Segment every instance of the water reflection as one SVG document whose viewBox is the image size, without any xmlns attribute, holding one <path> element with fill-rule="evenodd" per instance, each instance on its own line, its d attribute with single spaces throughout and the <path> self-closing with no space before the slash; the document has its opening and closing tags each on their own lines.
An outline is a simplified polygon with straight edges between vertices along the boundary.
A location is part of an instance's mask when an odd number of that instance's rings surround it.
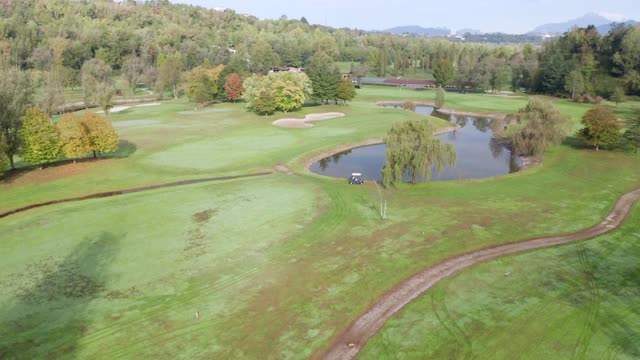
<svg viewBox="0 0 640 360">
<path fill-rule="evenodd" d="M 488 118 L 483 118 L 468 116 L 452 116 L 434 111 L 433 107 L 416 106 L 414 112 L 436 116 L 446 119 L 460 127 L 457 131 L 444 134 L 438 137 L 444 142 L 454 144 L 458 157 L 456 166 L 452 168 L 446 167 L 441 174 L 433 176 L 432 180 L 452 180 L 481 178 L 502 175 L 518 171 L 521 167 L 521 162 L 519 158 L 512 155 L 510 150 L 501 142 L 493 137 L 494 129 L 501 127 L 501 123 Z M 381 180 L 381 171 L 385 162 L 386 144 L 378 144 L 349 150 L 321 160 L 313 164 L 310 169 L 312 172 L 328 176 L 346 178 L 353 172 L 361 172 L 365 180 Z M 405 104 L 386 107 L 403 109 Z M 409 182 L 410 178 L 407 175 L 404 180 Z"/>
</svg>

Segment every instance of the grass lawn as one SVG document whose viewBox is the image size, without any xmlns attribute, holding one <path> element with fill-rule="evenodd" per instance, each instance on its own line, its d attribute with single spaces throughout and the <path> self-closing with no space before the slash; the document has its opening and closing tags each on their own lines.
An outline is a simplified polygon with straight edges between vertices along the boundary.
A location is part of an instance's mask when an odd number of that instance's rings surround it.
<svg viewBox="0 0 640 360">
<path fill-rule="evenodd" d="M 386 75 L 381 77 L 387 78 L 391 78 L 401 76 L 401 78 L 419 80 L 436 80 L 433 76 L 433 71 L 429 69 L 425 70 L 421 69 L 413 69 L 413 68 L 405 70 L 405 75 L 392 75 L 393 71 L 393 66 L 390 66 Z M 352 62 L 335 62 L 341 73 L 347 73 L 351 71 L 351 66 Z M 375 72 L 369 71 L 366 77 L 380 77 Z"/>
<path fill-rule="evenodd" d="M 159 106 L 132 108 L 110 117 L 130 149 L 119 158 L 29 172 L 0 182 L 0 208 L 5 210 L 35 202 L 121 188 L 193 178 L 247 173 L 272 168 L 278 162 L 285 163 L 304 176 L 275 174 L 264 177 L 202 184 L 52 206 L 0 219 L 0 331 L 11 336 L 0 336 L 0 357 L 121 358 L 304 358 L 321 349 L 386 290 L 413 273 L 453 255 L 491 245 L 530 237 L 577 231 L 600 221 L 621 193 L 640 186 L 640 159 L 630 154 L 556 146 L 548 152 L 541 166 L 501 177 L 478 180 L 401 185 L 385 191 L 389 220 L 382 222 L 376 212 L 378 194 L 374 186 L 351 187 L 342 179 L 333 179 L 302 172 L 305 157 L 344 144 L 382 136 L 394 122 L 425 117 L 408 111 L 377 107 L 372 101 L 427 97 L 429 93 L 366 86 L 352 105 L 309 107 L 292 114 L 263 117 L 244 112 L 241 104 L 223 104 L 196 110 L 186 102 L 165 102 Z M 489 96 L 448 94 L 449 107 L 467 110 L 512 111 L 524 106 L 526 100 Z M 345 112 L 346 117 L 319 122 L 309 129 L 283 129 L 270 124 L 277 118 L 332 111 Z M 585 105 L 558 102 L 575 119 L 589 107 Z M 416 348 L 424 345 L 421 337 L 412 337 Z M 636 215 L 626 225 L 638 224 Z M 440 127 L 447 123 L 431 118 Z"/>
<path fill-rule="evenodd" d="M 390 320 L 362 351 L 358 359 L 423 359 L 427 358 L 534 359 L 637 359 L 640 355 L 640 275 L 637 265 L 640 254 L 640 207 L 636 206 L 632 215 L 619 231 L 592 240 L 505 258 L 479 265 L 442 282 Z"/>
</svg>

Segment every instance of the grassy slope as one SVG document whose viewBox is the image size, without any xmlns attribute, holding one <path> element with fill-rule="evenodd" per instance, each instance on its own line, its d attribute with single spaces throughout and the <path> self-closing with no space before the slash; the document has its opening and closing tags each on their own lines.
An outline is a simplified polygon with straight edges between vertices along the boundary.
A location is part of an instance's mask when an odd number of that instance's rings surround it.
<svg viewBox="0 0 640 360">
<path fill-rule="evenodd" d="M 636 207 L 634 213 L 619 231 L 588 241 L 506 258 L 479 265 L 441 283 L 390 320 L 362 351 L 360 359 L 392 358 L 397 359 L 450 358 L 509 359 L 557 359 L 570 358 L 593 359 L 635 359 L 640 357 L 640 297 L 639 284 L 640 274 L 636 265 L 640 256 L 640 207 Z"/>
<path fill-rule="evenodd" d="M 137 149 L 127 157 L 116 160 L 86 164 L 76 176 L 68 176 L 45 182 L 17 179 L 0 184 L 0 211 L 23 206 L 30 203 L 117 189 L 202 177 L 249 173 L 271 168 L 277 162 L 287 162 L 303 154 L 369 138 L 383 136 L 392 123 L 424 116 L 408 112 L 380 108 L 372 104 L 358 103 L 348 107 L 340 106 L 309 107 L 288 116 L 301 117 L 308 113 L 336 111 L 345 112 L 348 116 L 340 119 L 323 121 L 321 126 L 305 130 L 281 128 L 271 125 L 272 121 L 285 115 L 262 117 L 243 111 L 242 104 L 222 104 L 202 111 L 193 111 L 189 104 L 168 102 L 160 106 L 140 107 L 113 114 L 111 118 L 122 139 L 134 144 Z M 445 126 L 447 122 L 432 118 L 440 126 Z M 55 168 L 46 170 L 55 173 Z"/>
<path fill-rule="evenodd" d="M 300 177 L 273 175 L 265 178 L 198 185 L 51 207 L 1 219 L 0 304 L 0 328 L 16 335 L 0 340 L 0 349 L 24 352 L 34 358 L 50 351 L 60 355 L 109 358 L 121 356 L 170 358 L 185 357 L 299 358 L 313 353 L 386 290 L 411 274 L 446 257 L 495 243 L 581 229 L 599 221 L 619 194 L 640 185 L 638 158 L 618 153 L 581 151 L 559 146 L 548 153 L 543 166 L 500 178 L 458 182 L 444 182 L 405 186 L 387 192 L 390 220 L 382 224 L 375 213 L 377 192 L 371 187 L 350 187 L 342 181 L 311 175 Z M 138 150 L 128 158 L 93 164 L 85 173 L 44 184 L 5 183 L 0 196 L 15 205 L 62 194 L 78 194 L 82 191 L 195 176 L 245 172 L 285 161 L 300 167 L 301 154 L 380 135 L 395 121 L 417 115 L 358 102 L 351 107 L 308 108 L 297 114 L 340 110 L 350 112 L 348 117 L 322 122 L 312 129 L 279 129 L 269 125 L 273 118 L 257 117 L 241 112 L 238 105 L 214 106 L 215 112 L 184 113 L 187 104 L 166 104 L 161 107 L 132 109 L 114 117 L 124 137 L 136 143 Z M 474 98 L 467 107 L 521 107 L 501 98 Z M 364 89 L 365 100 L 401 97 L 393 89 Z M 200 156 L 211 161 L 206 164 L 192 162 L 191 156 Z M 210 220 L 194 221 L 210 208 Z M 217 146 L 216 136 L 236 152 Z M 201 311 L 201 320 L 194 320 L 194 311 Z M 237 164 L 223 162 L 231 155 Z"/>
<path fill-rule="evenodd" d="M 431 70 L 426 70 L 418 69 L 414 71 L 413 69 L 408 69 L 402 77 L 402 78 L 420 80 L 434 80 L 433 73 Z M 351 68 L 351 62 L 336 62 L 337 65 L 341 73 L 348 73 Z M 393 66 L 389 67 L 388 72 L 385 78 L 392 78 Z M 378 77 L 377 73 L 370 71 L 367 75 L 367 77 Z"/>
</svg>

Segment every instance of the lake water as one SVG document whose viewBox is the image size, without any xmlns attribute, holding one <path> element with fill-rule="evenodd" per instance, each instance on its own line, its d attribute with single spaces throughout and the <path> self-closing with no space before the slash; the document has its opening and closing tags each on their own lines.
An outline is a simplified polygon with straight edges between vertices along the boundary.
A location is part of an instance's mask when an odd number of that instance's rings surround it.
<svg viewBox="0 0 640 360">
<path fill-rule="evenodd" d="M 492 120 L 487 118 L 464 116 L 444 115 L 433 112 L 433 107 L 416 107 L 414 111 L 424 114 L 432 114 L 439 117 L 444 117 L 460 127 L 457 131 L 437 136 L 444 142 L 453 144 L 457 153 L 457 163 L 453 168 L 446 167 L 442 173 L 433 175 L 430 181 L 441 180 L 450 180 L 473 179 L 497 176 L 519 171 L 521 167 L 520 160 L 516 157 L 512 156 L 511 151 L 493 139 Z M 386 144 L 379 144 L 352 149 L 323 159 L 313 164 L 310 168 L 312 172 L 327 176 L 342 178 L 347 178 L 354 172 L 362 173 L 365 180 L 374 181 L 381 181 L 381 171 L 385 163 Z M 410 177 L 406 175 L 403 180 L 410 181 Z M 401 108 L 401 106 L 386 106 Z"/>
</svg>

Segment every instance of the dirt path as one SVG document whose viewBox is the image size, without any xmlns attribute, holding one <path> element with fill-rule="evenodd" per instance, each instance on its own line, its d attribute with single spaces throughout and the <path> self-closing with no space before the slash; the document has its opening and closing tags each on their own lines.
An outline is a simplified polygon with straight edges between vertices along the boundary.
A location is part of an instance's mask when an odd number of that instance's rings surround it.
<svg viewBox="0 0 640 360">
<path fill-rule="evenodd" d="M 474 265 L 501 257 L 532 250 L 550 247 L 582 240 L 590 239 L 609 232 L 620 226 L 629 213 L 632 207 L 640 197 L 640 188 L 623 195 L 615 205 L 607 217 L 600 223 L 588 229 L 570 234 L 533 239 L 493 246 L 457 256 L 427 268 L 402 282 L 386 293 L 362 315 L 350 324 L 347 329 L 335 337 L 329 349 L 321 355 L 315 357 L 319 359 L 351 359 L 357 355 L 371 337 L 383 326 L 385 322 L 406 305 L 418 297 L 445 278 Z"/>
<path fill-rule="evenodd" d="M 265 172 L 243 175 L 229 176 L 186 180 L 149 186 L 104 192 L 96 193 L 88 195 L 77 197 L 54 200 L 40 203 L 33 204 L 1 213 L 0 214 L 0 218 L 2 218 L 18 213 L 27 211 L 33 209 L 68 202 L 73 202 L 91 199 L 103 198 L 140 192 L 153 190 L 163 188 L 182 186 L 200 183 L 237 179 L 255 177 L 274 174 L 270 170 L 269 172 Z"/>
</svg>

